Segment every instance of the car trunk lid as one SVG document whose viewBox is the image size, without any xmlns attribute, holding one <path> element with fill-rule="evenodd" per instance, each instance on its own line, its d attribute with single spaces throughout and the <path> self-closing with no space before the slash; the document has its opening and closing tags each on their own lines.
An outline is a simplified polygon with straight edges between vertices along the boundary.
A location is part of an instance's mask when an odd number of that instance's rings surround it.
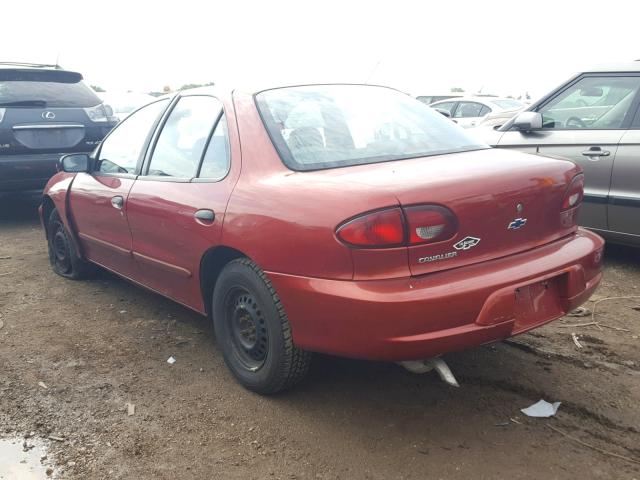
<svg viewBox="0 0 640 480">
<path fill-rule="evenodd" d="M 366 183 L 377 190 L 392 191 L 401 206 L 432 204 L 444 206 L 455 214 L 458 224 L 457 233 L 450 239 L 434 243 L 407 247 L 409 268 L 413 276 L 480 262 L 528 250 L 560 238 L 572 232 L 576 227 L 563 227 L 560 221 L 560 209 L 569 182 L 580 170 L 570 162 L 503 150 L 484 149 L 478 151 L 436 156 L 357 167 L 347 177 L 354 175 L 352 182 Z"/>
</svg>

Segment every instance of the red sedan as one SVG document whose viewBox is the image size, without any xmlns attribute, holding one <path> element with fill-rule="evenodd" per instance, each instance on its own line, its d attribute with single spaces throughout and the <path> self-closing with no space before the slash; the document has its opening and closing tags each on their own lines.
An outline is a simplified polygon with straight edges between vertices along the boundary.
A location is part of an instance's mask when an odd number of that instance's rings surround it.
<svg viewBox="0 0 640 480">
<path fill-rule="evenodd" d="M 228 366 L 242 385 L 259 393 L 272 393 L 291 386 L 305 375 L 313 352 L 390 361 L 418 360 L 506 338 L 552 321 L 586 301 L 601 280 L 603 240 L 576 225 L 585 183 L 580 168 L 571 162 L 485 147 L 470 138 L 457 125 L 415 99 L 389 88 L 352 85 L 320 85 L 279 88 L 250 92 L 196 89 L 158 100 L 136 111 L 113 130 L 92 155 L 74 154 L 62 158 L 60 171 L 47 185 L 41 210 L 54 271 L 73 280 L 87 275 L 94 263 L 212 318 L 216 337 Z"/>
</svg>

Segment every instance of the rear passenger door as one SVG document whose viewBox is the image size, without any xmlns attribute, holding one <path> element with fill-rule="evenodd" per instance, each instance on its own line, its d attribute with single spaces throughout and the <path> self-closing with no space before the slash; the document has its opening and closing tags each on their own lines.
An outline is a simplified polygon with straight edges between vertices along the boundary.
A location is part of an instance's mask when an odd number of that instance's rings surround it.
<svg viewBox="0 0 640 480">
<path fill-rule="evenodd" d="M 610 231 L 638 236 L 631 241 L 640 243 L 640 109 L 636 115 L 631 127 L 622 137 L 615 159 L 611 180 L 611 186 L 609 194 L 608 211 L 608 222 Z"/>
<path fill-rule="evenodd" d="M 203 95 L 185 95 L 176 99 L 155 135 L 144 162 L 143 170 L 129 193 L 127 209 L 132 238 L 133 256 L 138 266 L 140 282 L 173 299 L 199 311 L 204 311 L 200 288 L 199 271 L 201 259 L 206 251 L 220 243 L 226 206 L 239 171 L 239 149 L 235 129 L 230 136 L 228 126 L 233 124 L 229 114 L 225 114 L 222 102 L 213 96 Z"/>
</svg>

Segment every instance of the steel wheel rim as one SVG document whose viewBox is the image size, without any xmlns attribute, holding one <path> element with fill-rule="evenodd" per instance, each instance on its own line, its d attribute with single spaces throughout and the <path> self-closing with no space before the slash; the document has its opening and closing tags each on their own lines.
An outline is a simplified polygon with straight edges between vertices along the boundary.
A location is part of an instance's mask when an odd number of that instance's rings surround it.
<svg viewBox="0 0 640 480">
<path fill-rule="evenodd" d="M 51 246 L 53 257 L 55 264 L 59 269 L 65 273 L 69 271 L 71 267 L 70 258 L 70 252 L 66 235 L 64 231 L 64 227 L 61 223 L 57 222 L 52 233 Z"/>
<path fill-rule="evenodd" d="M 264 365 L 268 354 L 268 335 L 265 317 L 259 306 L 255 297 L 243 287 L 237 286 L 229 290 L 226 296 L 225 305 L 225 319 L 234 355 L 247 370 L 255 371 Z"/>
</svg>

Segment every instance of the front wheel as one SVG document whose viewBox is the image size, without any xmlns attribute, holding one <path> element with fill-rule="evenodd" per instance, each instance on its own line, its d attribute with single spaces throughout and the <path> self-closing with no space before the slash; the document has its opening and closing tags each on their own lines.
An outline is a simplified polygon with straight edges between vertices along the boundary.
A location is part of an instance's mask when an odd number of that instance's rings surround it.
<svg viewBox="0 0 640 480">
<path fill-rule="evenodd" d="M 311 354 L 296 347 L 293 343 L 290 325 L 283 307 L 274 289 L 266 276 L 258 266 L 247 258 L 234 260 L 225 266 L 217 280 L 213 296 L 212 306 L 215 334 L 226 364 L 239 382 L 248 389 L 263 394 L 272 394 L 289 388 L 303 379 L 308 370 L 311 358 Z"/>
<path fill-rule="evenodd" d="M 67 230 L 57 210 L 54 208 L 49 217 L 47 227 L 47 234 L 48 252 L 51 265 L 55 273 L 64 277 L 76 280 L 86 278 L 91 271 L 91 265 L 79 256 Z"/>
</svg>

